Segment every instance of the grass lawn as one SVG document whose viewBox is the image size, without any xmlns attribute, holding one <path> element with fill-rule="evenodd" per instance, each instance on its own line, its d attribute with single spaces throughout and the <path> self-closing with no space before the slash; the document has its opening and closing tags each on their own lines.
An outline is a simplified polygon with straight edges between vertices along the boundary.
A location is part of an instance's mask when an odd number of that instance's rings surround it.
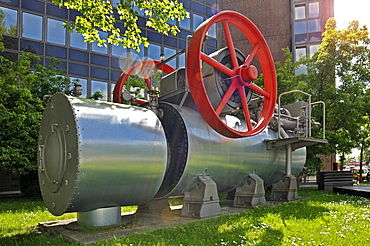
<svg viewBox="0 0 370 246">
<path fill-rule="evenodd" d="M 314 188 L 300 188 L 299 196 L 311 196 L 311 198 L 283 204 L 273 207 L 269 205 L 247 210 L 237 215 L 227 215 L 188 224 L 179 227 L 162 229 L 152 232 L 147 232 L 127 237 L 117 238 L 113 240 L 100 241 L 96 245 L 192 245 L 196 246 L 203 245 L 264 245 L 268 246 L 277 245 L 333 245 L 337 246 L 348 245 L 370 245 L 370 201 L 364 198 L 334 194 L 333 192 L 318 191 Z M 61 238 L 40 233 L 37 228 L 38 222 L 71 218 L 75 217 L 75 214 L 67 214 L 60 217 L 52 216 L 47 210 L 41 200 L 19 199 L 0 200 L 0 245 L 71 245 Z"/>
</svg>

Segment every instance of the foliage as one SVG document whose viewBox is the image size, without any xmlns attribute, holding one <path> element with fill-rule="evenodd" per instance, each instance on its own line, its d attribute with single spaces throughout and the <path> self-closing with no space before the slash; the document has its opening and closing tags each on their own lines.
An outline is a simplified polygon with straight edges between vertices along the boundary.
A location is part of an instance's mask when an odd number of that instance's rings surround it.
<svg viewBox="0 0 370 246">
<path fill-rule="evenodd" d="M 64 23 L 68 30 L 77 32 L 83 34 L 85 41 L 90 42 L 97 41 L 99 46 L 109 43 L 116 45 L 120 44 L 124 47 L 139 50 L 139 46 L 142 42 L 146 46 L 148 45 L 147 38 L 141 36 L 141 31 L 137 24 L 138 20 L 138 12 L 134 10 L 133 5 L 143 11 L 147 19 L 146 25 L 161 33 L 168 35 L 169 32 L 176 35 L 179 30 L 176 26 L 170 26 L 167 22 L 171 20 L 181 20 L 190 16 L 183 7 L 182 3 L 176 1 L 166 0 L 161 1 L 157 0 L 117 0 L 113 1 L 97 0 L 82 1 L 80 0 L 52 0 L 52 2 L 60 6 L 79 11 L 82 15 L 77 16 L 74 22 L 70 22 Z M 116 26 L 116 15 L 119 15 L 120 20 L 123 21 L 123 29 Z M 107 39 L 102 38 L 99 33 L 99 30 L 110 33 Z"/>
<path fill-rule="evenodd" d="M 104 98 L 103 92 L 101 91 L 95 91 L 91 96 L 85 97 L 88 99 L 98 100 L 102 98 Z"/>
<path fill-rule="evenodd" d="M 326 30 L 323 34 L 323 40 L 317 53 L 311 58 L 303 58 L 296 64 L 303 65 L 307 68 L 307 74 L 299 75 L 301 80 L 305 81 L 303 90 L 312 95 L 312 101 L 323 101 L 326 105 L 326 137 L 329 142 L 327 145 L 308 147 L 308 160 L 311 161 L 319 154 L 325 154 L 325 155 L 337 153 L 343 155 L 350 153 L 351 149 L 358 146 L 360 138 L 360 128 L 365 125 L 369 109 L 370 94 L 366 91 L 370 78 L 370 51 L 369 46 L 370 42 L 368 29 L 365 27 L 359 27 L 358 21 L 351 22 L 347 29 L 341 30 L 336 29 L 336 21 L 332 18 L 326 22 Z M 322 122 L 321 110 L 311 113 L 317 122 Z M 318 163 L 321 162 L 317 159 L 311 163 L 319 169 Z M 336 87 L 336 80 L 338 84 Z"/>
<path fill-rule="evenodd" d="M 56 61 L 53 59 L 47 68 L 37 63 L 39 58 L 28 54 L 21 54 L 19 61 L 13 62 L 6 59 L 0 56 L 0 61 L 2 65 L 0 68 L 0 140 L 0 169 L 7 170 L 24 175 L 33 170 L 36 170 L 36 163 L 37 143 L 39 127 L 43 110 L 46 102 L 42 100 L 44 95 L 51 95 L 59 91 L 65 91 L 65 86 L 69 83 L 69 79 L 58 75 L 62 72 L 56 66 Z"/>
<path fill-rule="evenodd" d="M 127 237 L 126 236 L 118 237 L 112 240 L 104 240 L 96 243 L 96 245 L 237 245 L 352 245 L 360 244 L 365 246 L 370 242 L 367 233 L 370 216 L 370 203 L 368 199 L 352 196 L 340 195 L 326 191 L 318 191 L 311 188 L 299 188 L 299 194 L 310 198 L 287 203 L 282 203 L 276 206 L 268 205 L 245 210 L 241 214 L 226 215 L 168 228 L 140 233 Z M 40 200 L 22 200 L 18 201 L 14 200 L 0 202 L 0 245 L 71 245 L 59 237 L 49 236 L 43 232 L 41 235 L 37 227 L 38 222 L 74 218 L 77 214 L 66 214 L 59 218 L 51 215 Z"/>
</svg>

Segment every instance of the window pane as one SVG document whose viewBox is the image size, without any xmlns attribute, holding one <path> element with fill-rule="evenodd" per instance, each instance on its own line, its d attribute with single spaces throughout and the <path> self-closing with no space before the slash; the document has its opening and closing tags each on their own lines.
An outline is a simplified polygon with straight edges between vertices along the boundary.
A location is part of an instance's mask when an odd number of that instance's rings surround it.
<svg viewBox="0 0 370 246">
<path fill-rule="evenodd" d="M 91 46 L 93 52 L 96 52 L 104 54 L 108 54 L 108 50 L 107 47 L 101 46 L 103 47 L 100 47 L 96 44 L 98 44 L 96 41 L 92 43 Z M 106 39 L 108 36 L 109 35 L 105 32 L 99 31 L 99 34 L 102 39 Z"/>
<path fill-rule="evenodd" d="M 310 57 L 311 59 L 313 55 L 318 51 L 319 45 L 311 45 L 310 48 L 310 55 L 309 53 Z"/>
<path fill-rule="evenodd" d="M 297 61 L 301 59 L 299 58 L 305 57 L 307 53 L 306 54 L 306 49 L 305 47 L 303 48 L 296 48 L 295 56 L 296 54 L 295 59 Z"/>
<path fill-rule="evenodd" d="M 209 29 L 207 33 L 207 35 L 211 37 L 216 38 L 216 24 L 212 25 Z"/>
<path fill-rule="evenodd" d="M 307 24 L 306 26 L 307 21 L 298 21 L 300 22 L 295 22 L 294 25 L 294 30 L 295 34 L 300 34 L 307 33 Z"/>
<path fill-rule="evenodd" d="M 296 6 L 295 9 L 295 20 L 305 19 L 306 18 L 305 7 L 306 6 Z"/>
<path fill-rule="evenodd" d="M 118 46 L 112 45 L 112 55 L 118 57 L 123 57 L 126 53 L 127 52 L 126 48 L 123 48 L 122 45 L 119 44 Z"/>
<path fill-rule="evenodd" d="M 313 43 L 317 43 L 322 41 L 322 36 L 321 32 L 317 32 L 319 33 L 310 33 L 309 36 L 309 42 Z"/>
<path fill-rule="evenodd" d="M 161 48 L 159 45 L 153 44 L 149 44 L 148 49 L 148 57 L 154 60 L 160 60 Z"/>
<path fill-rule="evenodd" d="M 321 20 L 319 19 L 315 19 L 313 20 L 308 20 L 308 32 L 317 32 L 321 31 Z"/>
<path fill-rule="evenodd" d="M 164 50 L 165 60 L 171 57 L 176 54 L 176 50 L 170 48 L 164 47 Z M 168 63 L 166 63 L 174 68 L 176 68 L 176 58 L 175 58 L 171 60 Z"/>
<path fill-rule="evenodd" d="M 76 82 L 81 84 L 82 86 L 82 94 L 83 95 L 79 96 L 84 98 L 87 97 L 87 79 L 80 78 L 76 77 L 70 77 L 70 78 L 73 83 L 77 83 Z M 73 89 L 73 88 L 74 87 L 70 88 Z"/>
<path fill-rule="evenodd" d="M 22 32 L 22 37 L 34 39 L 38 40 L 42 40 L 42 32 L 43 28 L 42 21 L 42 17 L 37 15 L 30 14 L 25 12 L 23 12 Z"/>
<path fill-rule="evenodd" d="M 179 57 L 179 68 L 184 67 L 185 67 L 185 54 L 181 54 Z"/>
<path fill-rule="evenodd" d="M 66 34 L 66 30 L 63 26 L 63 22 L 61 21 L 48 18 L 47 23 L 47 42 L 55 43 L 56 44 L 65 45 Z"/>
<path fill-rule="evenodd" d="M 320 13 L 319 2 L 315 2 L 313 3 L 309 3 L 309 18 L 316 18 L 320 16 Z"/>
<path fill-rule="evenodd" d="M 184 19 L 179 22 L 179 26 L 182 28 L 190 30 L 190 18 L 186 18 Z"/>
<path fill-rule="evenodd" d="M 135 50 L 131 50 L 131 55 L 132 53 L 131 58 L 134 59 L 139 59 L 137 58 L 142 59 L 144 56 L 144 46 L 142 43 L 139 47 L 140 51 L 139 52 Z"/>
<path fill-rule="evenodd" d="M 1 22 L 2 23 L 1 27 L 2 33 L 10 34 L 13 35 L 17 35 L 17 16 L 18 12 L 15 10 L 2 7 L 0 7 L 0 10 L 3 15 L 3 18 Z"/>
<path fill-rule="evenodd" d="M 108 97 L 107 96 L 108 88 L 108 84 L 109 83 L 100 81 L 92 80 L 91 83 L 91 95 L 95 93 L 93 92 L 101 91 L 104 97 L 101 99 L 98 100 L 102 100 L 106 101 Z"/>
<path fill-rule="evenodd" d="M 197 30 L 196 29 L 203 21 L 203 17 L 195 14 L 193 14 L 193 30 Z"/>
<path fill-rule="evenodd" d="M 298 44 L 303 44 L 307 43 L 307 34 L 302 34 L 300 35 L 295 35 L 295 43 Z"/>
<path fill-rule="evenodd" d="M 84 42 L 84 39 L 82 35 L 83 34 L 76 33 L 75 31 L 72 33 L 70 33 L 70 46 L 73 47 L 81 49 L 87 50 L 87 44 L 88 43 Z"/>
</svg>

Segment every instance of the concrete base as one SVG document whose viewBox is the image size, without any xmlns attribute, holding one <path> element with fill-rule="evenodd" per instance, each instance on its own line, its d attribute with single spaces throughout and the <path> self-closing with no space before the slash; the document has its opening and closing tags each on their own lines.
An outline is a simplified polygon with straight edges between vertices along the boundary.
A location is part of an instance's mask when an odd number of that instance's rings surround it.
<svg viewBox="0 0 370 246">
<path fill-rule="evenodd" d="M 283 178 L 277 183 L 273 185 L 271 197 L 272 200 L 293 201 L 298 199 L 297 186 L 297 180 L 294 176 L 290 175 L 286 175 L 288 176 L 283 176 Z"/>
<path fill-rule="evenodd" d="M 236 188 L 235 196 L 234 201 L 234 206 L 237 207 L 249 207 L 266 205 L 265 193 L 264 186 L 264 182 L 258 175 L 254 174 L 249 174 L 246 182 L 241 186 Z"/>
</svg>

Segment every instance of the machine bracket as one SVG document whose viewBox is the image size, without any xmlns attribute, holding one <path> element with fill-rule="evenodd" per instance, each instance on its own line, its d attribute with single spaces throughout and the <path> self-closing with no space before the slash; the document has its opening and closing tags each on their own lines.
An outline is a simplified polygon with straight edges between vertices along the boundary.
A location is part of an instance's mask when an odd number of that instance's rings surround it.
<svg viewBox="0 0 370 246">
<path fill-rule="evenodd" d="M 271 196 L 272 201 L 273 200 L 292 201 L 293 201 L 298 199 L 297 186 L 297 178 L 292 175 L 284 175 L 280 181 L 273 185 Z"/>
<path fill-rule="evenodd" d="M 247 180 L 242 186 L 236 188 L 235 196 L 234 201 L 234 206 L 237 207 L 249 207 L 266 205 L 266 202 L 264 186 L 264 181 L 258 175 L 253 173 L 248 175 Z"/>
<path fill-rule="evenodd" d="M 198 183 L 194 189 L 189 192 L 185 192 L 184 202 L 183 207 L 180 215 L 186 217 L 203 218 L 220 215 L 221 211 L 221 207 L 220 206 L 216 183 L 209 176 L 205 175 L 199 175 L 197 179 L 198 179 Z"/>
</svg>

